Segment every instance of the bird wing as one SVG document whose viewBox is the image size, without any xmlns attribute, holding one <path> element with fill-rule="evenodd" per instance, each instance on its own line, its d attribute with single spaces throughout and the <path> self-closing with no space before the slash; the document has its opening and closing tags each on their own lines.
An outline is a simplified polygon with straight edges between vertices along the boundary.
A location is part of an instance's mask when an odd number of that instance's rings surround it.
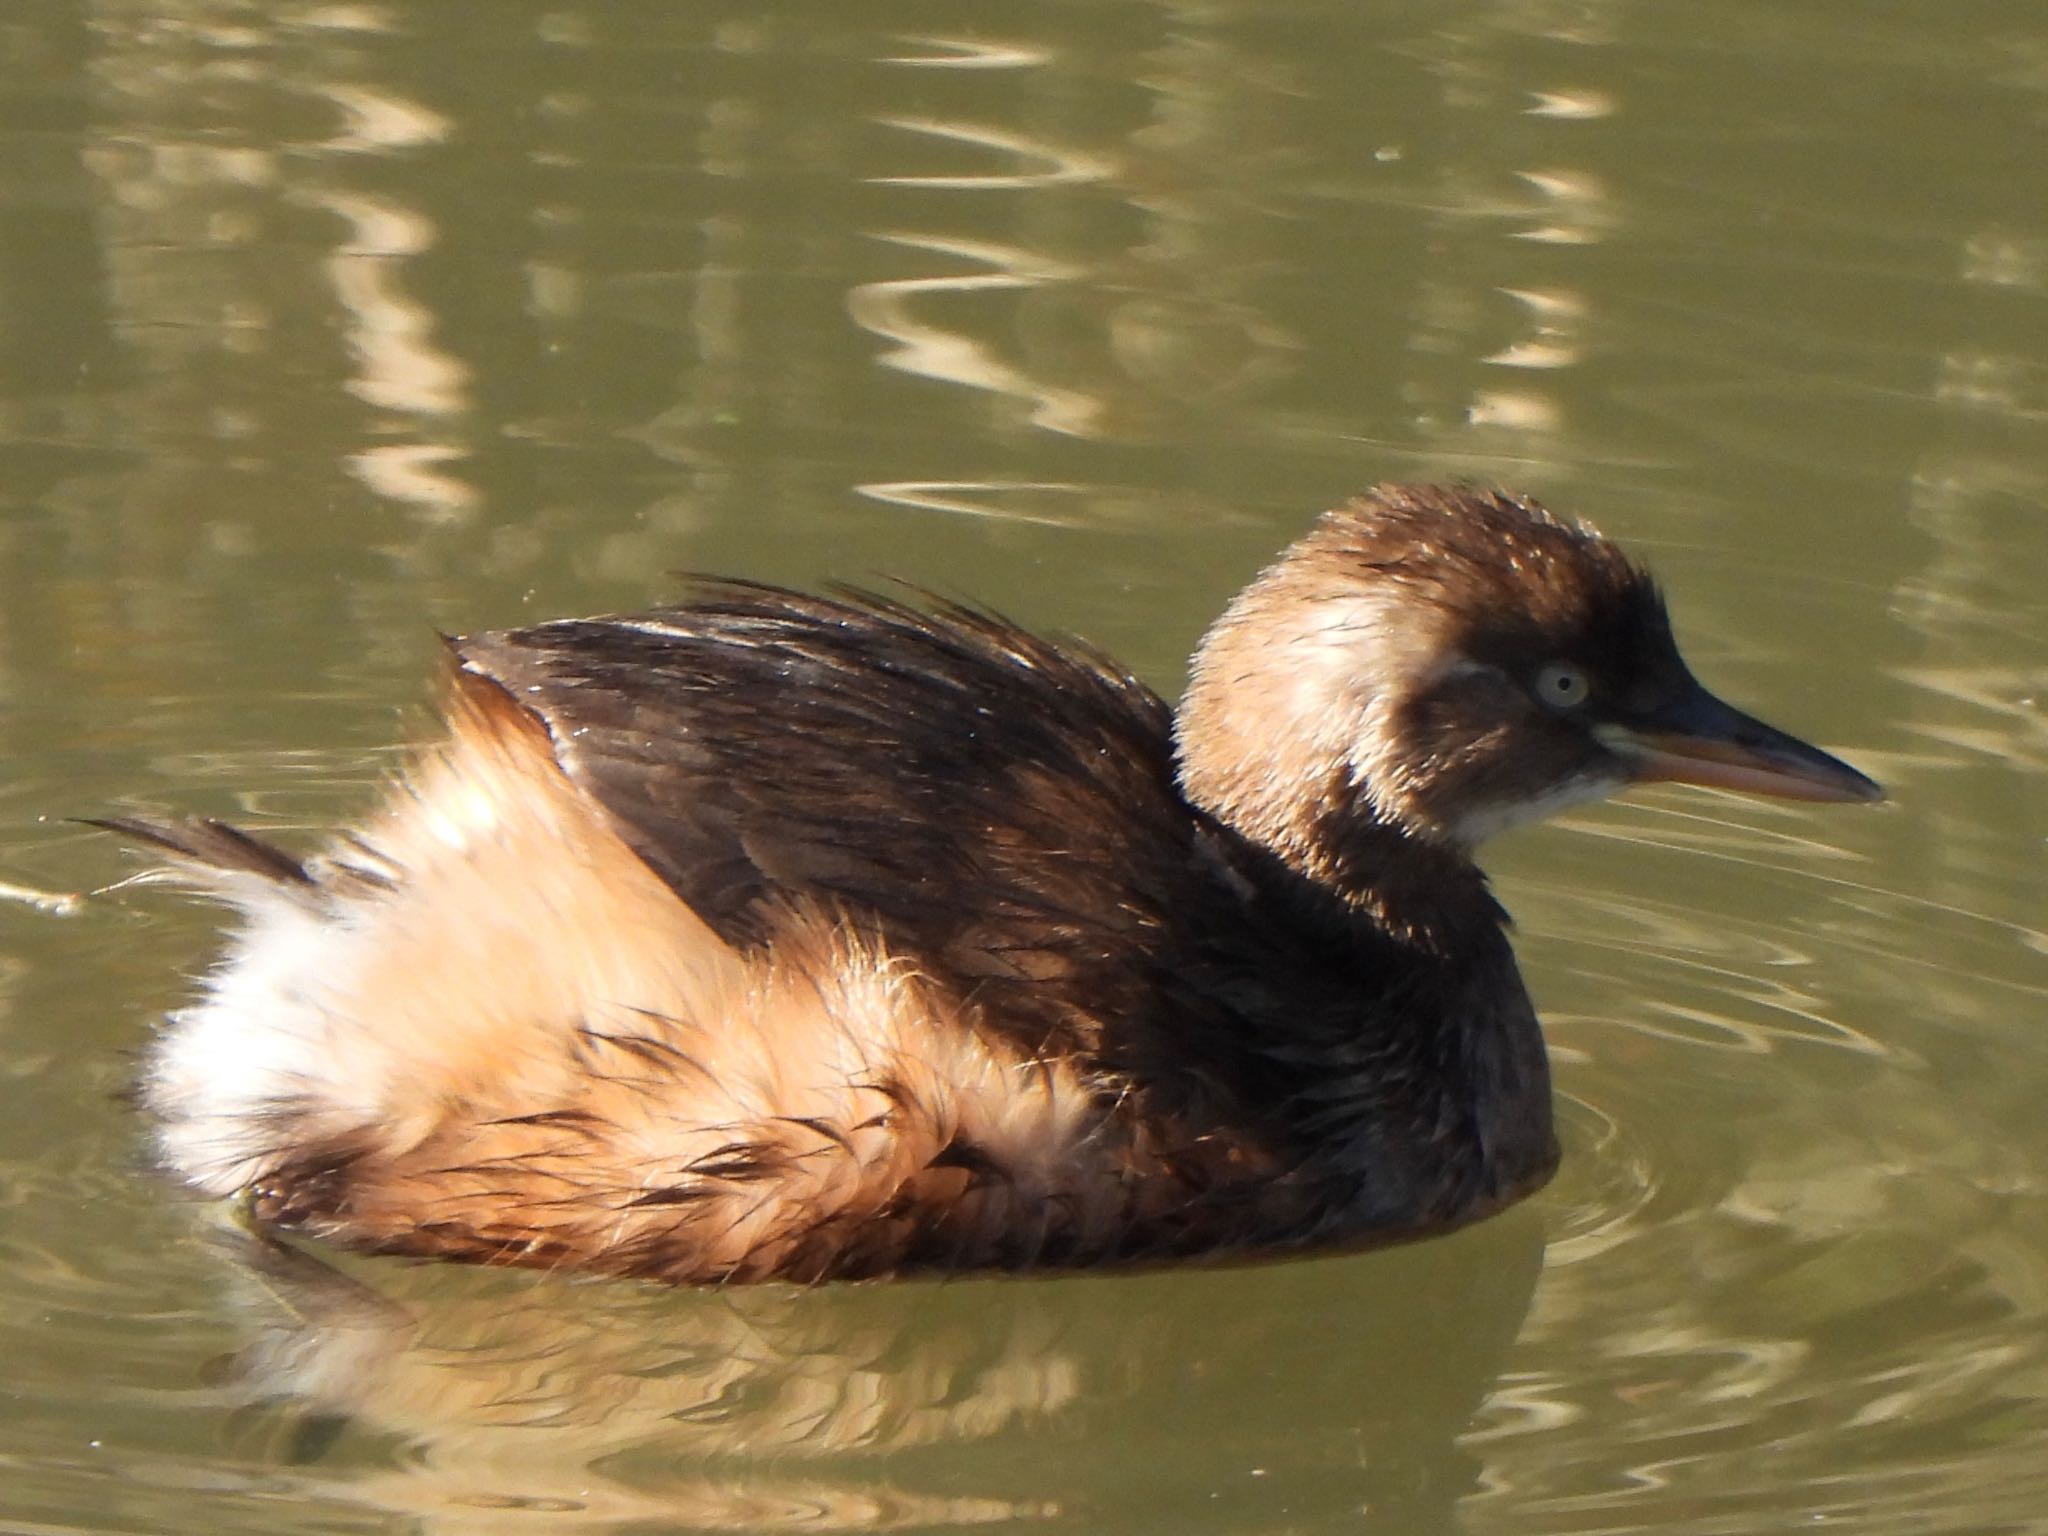
<svg viewBox="0 0 2048 1536">
<path fill-rule="evenodd" d="M 729 944 L 763 946 L 793 905 L 823 906 L 873 926 L 890 949 L 973 998 L 992 1024 L 1028 1048 L 1094 1049 L 1093 1021 L 1140 1014 L 1166 968 L 1167 920 L 1187 881 L 1200 878 L 1202 818 L 1182 801 L 1174 779 L 1169 706 L 1141 681 L 1084 647 L 1037 638 L 994 614 L 938 601 L 916 603 L 849 589 L 818 597 L 747 582 L 706 583 L 688 602 L 639 616 L 557 622 L 452 641 L 460 667 L 495 683 L 547 725 L 562 769 L 606 810 L 631 848 Z"/>
</svg>

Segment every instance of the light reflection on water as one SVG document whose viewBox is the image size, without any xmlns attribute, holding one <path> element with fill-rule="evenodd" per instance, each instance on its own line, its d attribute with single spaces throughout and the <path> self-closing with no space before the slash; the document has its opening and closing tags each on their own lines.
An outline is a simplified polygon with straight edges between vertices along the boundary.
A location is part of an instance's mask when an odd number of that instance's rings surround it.
<svg viewBox="0 0 2048 1536">
<path fill-rule="evenodd" d="M 515 1516 L 595 1528 L 843 1529 L 1062 1523 L 1094 1529 L 1769 1530 L 1824 1517 L 1870 1531 L 2023 1527 L 2048 1507 L 2048 1153 L 2039 1112 L 2048 952 L 2048 744 L 2044 744 L 2048 231 L 2026 190 L 2044 95 L 2032 12 L 1902 5 L 1858 24 L 1757 2 L 1663 17 L 1622 5 L 1489 4 L 1455 16 L 1287 4 L 1055 8 L 973 34 L 912 4 L 774 15 L 502 0 L 491 25 L 425 5 L 259 7 L 234 0 L 24 0 L 0 27 L 16 72 L 0 81 L 0 272 L 24 301 L 0 318 L 0 738 L 0 879 L 33 892 L 89 891 L 130 868 L 63 815 L 168 806 L 309 833 L 364 803 L 391 767 L 444 630 L 647 601 L 679 566 L 793 577 L 894 573 L 1090 634 L 1168 686 L 1200 622 L 1317 505 L 1382 475 L 1469 475 L 1538 490 L 1651 553 L 1703 673 L 1886 779 L 1893 805 L 1839 816 L 1671 793 L 1598 809 L 1493 858 L 1556 1049 L 1567 1166 L 1532 1207 L 1445 1242 L 1318 1263 L 1128 1278 L 707 1296 L 296 1257 L 243 1242 L 142 1175 L 122 1088 L 146 1017 L 177 1001 L 212 919 L 127 890 L 65 918 L 0 901 L 0 1343 L 13 1392 L 0 1426 L 0 1517 L 54 1529 L 507 1529 Z"/>
</svg>

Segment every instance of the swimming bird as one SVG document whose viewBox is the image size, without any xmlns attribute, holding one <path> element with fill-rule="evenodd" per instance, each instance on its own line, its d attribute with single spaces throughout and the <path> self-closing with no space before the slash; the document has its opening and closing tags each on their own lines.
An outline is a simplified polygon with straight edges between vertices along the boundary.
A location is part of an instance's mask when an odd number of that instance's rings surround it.
<svg viewBox="0 0 2048 1536">
<path fill-rule="evenodd" d="M 1544 1040 L 1474 848 L 1503 829 L 1642 781 L 1677 780 L 1821 802 L 1881 799 L 1871 779 L 1709 695 L 1683 663 L 1654 581 L 1607 539 L 1524 498 L 1465 487 L 1385 486 L 1325 514 L 1241 593 L 1202 639 L 1178 710 L 1104 654 L 935 597 L 707 581 L 674 607 L 450 639 L 445 725 L 365 823 L 306 859 L 224 822 L 108 819 L 236 914 L 221 960 L 151 1046 L 142 1087 L 162 1164 L 204 1193 L 241 1197 L 256 1220 L 364 1249 L 695 1282 L 861 1277 L 934 1269 L 1075 1267 L 1357 1244 L 1454 1227 L 1524 1198 L 1558 1161 Z"/>
</svg>

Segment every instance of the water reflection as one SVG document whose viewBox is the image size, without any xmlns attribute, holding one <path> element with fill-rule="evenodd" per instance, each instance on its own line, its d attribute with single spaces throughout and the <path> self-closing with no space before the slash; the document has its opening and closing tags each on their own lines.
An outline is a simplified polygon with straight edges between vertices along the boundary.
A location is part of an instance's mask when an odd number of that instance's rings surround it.
<svg viewBox="0 0 2048 1536">
<path fill-rule="evenodd" d="M 1094 509 L 1103 500 L 1101 489 L 1069 484 L 929 481 L 867 484 L 858 488 L 860 493 L 891 505 L 913 510 L 941 512 L 957 516 L 1058 527 L 1078 527 L 1096 519 Z"/>
<path fill-rule="evenodd" d="M 1147 437 L 1187 412 L 1245 405 L 1288 370 L 1301 342 L 1258 304 L 1256 286 L 1282 253 L 1244 245 L 1250 223 L 1229 213 L 1258 199 L 1254 179 L 1275 169 L 1276 144 L 1261 137 L 1264 117 L 1255 107 L 1281 88 L 1214 33 L 1219 19 L 1191 7 L 1146 56 L 1148 69 L 1129 109 L 1139 118 L 1095 144 L 987 123 L 987 72 L 1015 72 L 1014 89 L 1028 102 L 1055 88 L 1057 52 L 1022 45 L 892 56 L 884 62 L 909 70 L 957 71 L 970 62 L 977 91 L 957 116 L 883 117 L 882 124 L 947 147 L 939 162 L 869 177 L 872 184 L 903 191 L 901 225 L 876 232 L 896 247 L 965 259 L 984 270 L 890 277 L 855 288 L 848 303 L 854 321 L 895 344 L 883 361 L 933 381 L 971 387 L 1023 402 L 1030 425 L 1084 438 Z M 1108 250 L 1083 237 L 1089 207 L 1120 202 L 1131 225 L 1129 236 Z M 979 293 L 1013 296 L 998 312 L 966 302 Z"/>
<path fill-rule="evenodd" d="M 858 324 L 895 344 L 881 361 L 942 384 L 963 385 L 1028 401 L 1030 424 L 1079 435 L 1094 435 L 1106 404 L 1086 391 L 1035 380 L 1027 371 L 1003 360 L 982 334 L 1008 328 L 983 324 L 951 326 L 928 312 L 931 296 L 954 298 L 1035 288 L 1071 275 L 1026 253 L 983 244 L 972 246 L 904 235 L 884 236 L 894 245 L 935 251 L 981 264 L 996 270 L 945 276 L 892 279 L 860 286 L 849 295 L 849 312 Z"/>
<path fill-rule="evenodd" d="M 1112 172 L 1108 162 L 1081 151 L 989 127 L 927 119 L 881 118 L 882 126 L 925 135 L 972 150 L 990 152 L 991 158 L 1012 164 L 1012 168 L 965 174 L 924 173 L 875 176 L 869 179 L 876 184 L 929 189 L 1021 191 L 1106 180 Z M 1039 61 L 1011 52 L 998 56 L 985 56 L 977 62 L 985 66 L 1014 67 Z M 926 62 L 896 58 L 887 62 L 910 65 Z"/>
<path fill-rule="evenodd" d="M 452 131 L 448 118 L 423 103 L 350 77 L 362 66 L 343 40 L 389 33 L 390 23 L 372 11 L 328 12 L 311 36 L 300 17 L 264 17 L 242 5 L 194 6 L 185 27 L 122 27 L 112 6 L 96 62 L 100 135 L 85 161 L 104 186 L 114 323 L 144 355 L 158 386 L 144 409 L 165 414 L 163 425 L 185 437 L 185 390 L 202 383 L 214 399 L 196 435 L 258 440 L 278 431 L 276 403 L 262 398 L 250 360 L 289 347 L 305 362 L 326 352 L 302 294 L 285 315 L 271 292 L 279 246 L 325 247 L 326 297 L 354 365 L 334 382 L 378 412 L 358 429 L 375 442 L 340 452 L 378 491 L 445 514 L 474 504 L 475 492 L 446 471 L 422 473 L 422 464 L 446 464 L 464 452 L 432 419 L 458 416 L 467 405 L 467 368 L 435 345 L 433 316 L 406 288 L 406 264 L 436 244 L 435 219 L 420 208 L 352 184 L 363 158 L 414 153 L 443 143 Z M 294 143 L 222 141 L 220 117 L 250 125 L 284 115 L 322 126 Z M 221 114 L 205 125 L 189 117 L 195 94 Z M 334 221 L 333 233 L 320 232 L 308 215 Z"/>
<path fill-rule="evenodd" d="M 885 1529 L 1057 1518 L 1111 1528 L 1135 1519 L 1201 1521 L 1219 1499 L 1246 1512 L 1278 1499 L 1298 1518 L 1368 1512 L 1389 1531 L 1443 1530 L 1476 1467 L 1456 1446 L 1520 1326 L 1541 1255 L 1539 1225 L 1521 1218 L 1457 1240 L 1378 1255 L 1369 1270 L 1344 1260 L 1138 1278 L 914 1283 L 801 1292 L 775 1286 L 685 1293 L 384 1264 L 336 1269 L 309 1254 L 238 1237 L 238 1325 L 251 1335 L 229 1377 L 253 1399 L 284 1398 L 274 1453 L 306 1465 L 344 1432 L 395 1447 L 349 1476 L 350 1499 L 425 1520 L 432 1531 L 486 1530 L 500 1510 L 546 1510 L 600 1529 L 653 1520 L 705 1529 Z M 1153 1305 L 1161 1284 L 1200 1301 L 1198 1307 Z M 1431 1366 L 1423 1376 L 1386 1366 L 1421 1349 Z M 1313 1494 L 1288 1474 L 1321 1464 Z M 926 1478 L 917 1450 L 946 1451 Z M 1064 1475 L 1046 1479 L 1044 1456 L 1058 1455 Z M 1230 1451 L 1219 1464 L 1213 1448 L 1224 1425 Z"/>
<path fill-rule="evenodd" d="M 1036 66 L 1053 62 L 1056 57 L 1054 50 L 1013 43 L 998 43 L 983 39 L 933 36 L 906 36 L 902 40 L 906 46 L 916 46 L 929 50 L 921 53 L 883 56 L 882 63 L 929 68 L 956 69 L 1010 69 Z"/>
</svg>

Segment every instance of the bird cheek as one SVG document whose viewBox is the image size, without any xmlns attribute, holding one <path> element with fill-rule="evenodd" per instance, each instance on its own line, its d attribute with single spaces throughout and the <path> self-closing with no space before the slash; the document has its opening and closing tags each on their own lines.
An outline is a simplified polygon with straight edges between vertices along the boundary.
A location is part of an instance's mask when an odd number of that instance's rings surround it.
<svg viewBox="0 0 2048 1536">
<path fill-rule="evenodd" d="M 1468 727 L 1461 739 L 1445 730 L 1446 754 L 1438 758 L 1436 771 L 1414 797 L 1443 835 L 1467 848 L 1503 832 L 1613 792 L 1626 777 L 1603 750 L 1570 724 L 1532 711 L 1529 716 L 1474 735 Z"/>
<path fill-rule="evenodd" d="M 1506 673 L 1494 667 L 1467 660 L 1446 668 L 1406 698 L 1393 717 L 1401 737 L 1433 756 L 1458 744 L 1479 742 L 1504 731 L 1516 732 L 1529 728 L 1538 713 L 1531 699 Z"/>
</svg>

